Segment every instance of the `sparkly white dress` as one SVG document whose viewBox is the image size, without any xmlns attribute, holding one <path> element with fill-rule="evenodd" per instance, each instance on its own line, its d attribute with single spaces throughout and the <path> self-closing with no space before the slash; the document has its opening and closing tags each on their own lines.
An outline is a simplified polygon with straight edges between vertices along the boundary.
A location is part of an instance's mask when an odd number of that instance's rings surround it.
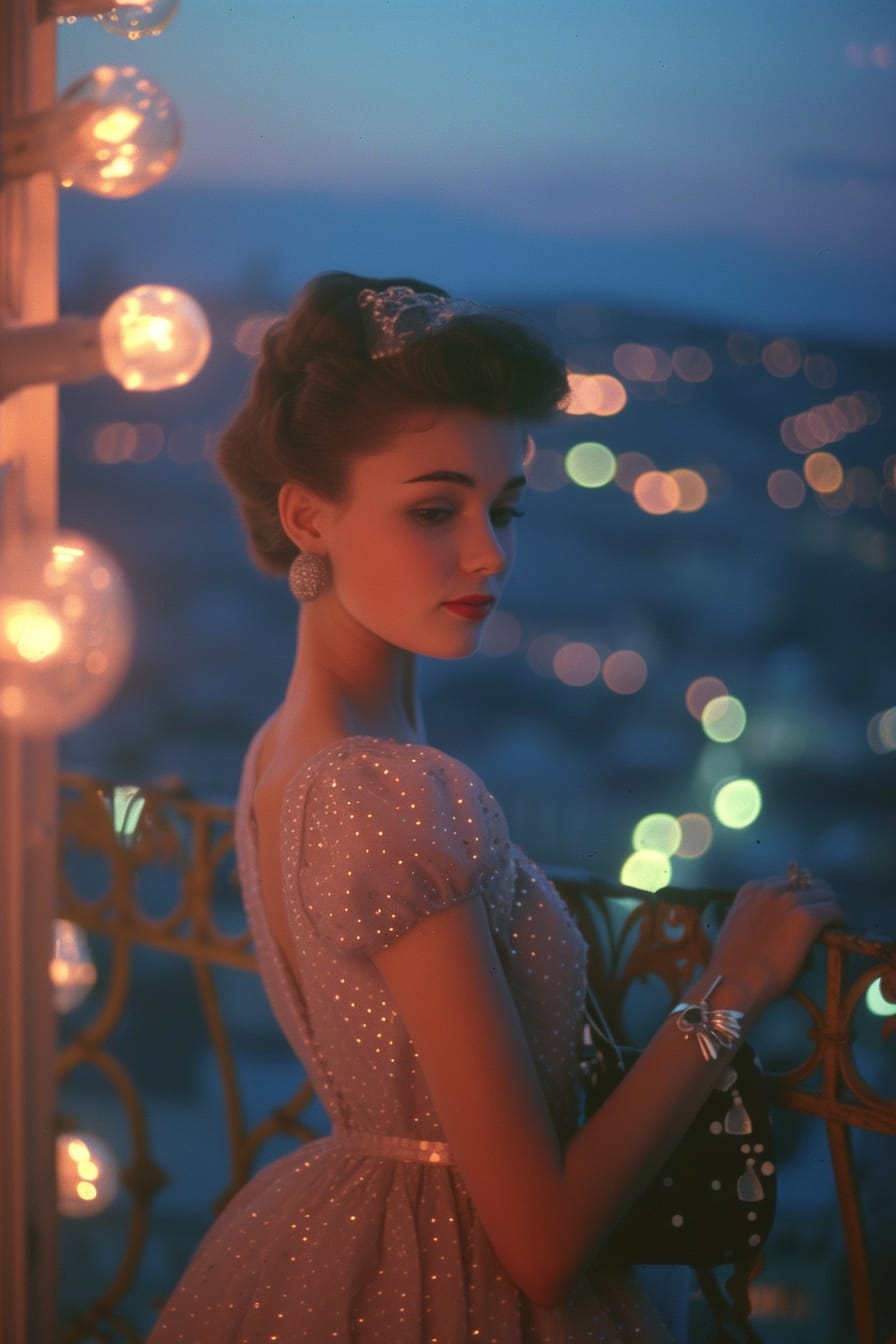
<svg viewBox="0 0 896 1344">
<path fill-rule="evenodd" d="M 609 1276 L 599 1289 L 584 1284 L 562 1308 L 541 1308 L 522 1294 L 500 1267 L 448 1149 L 417 1056 L 370 954 L 399 938 L 429 914 L 478 895 L 483 900 L 559 1134 L 565 1141 L 576 1127 L 577 1031 L 584 995 L 586 952 L 581 936 L 547 877 L 510 842 L 502 811 L 479 779 L 466 766 L 431 747 L 354 736 L 332 744 L 302 764 L 283 797 L 281 873 L 293 943 L 283 953 L 273 938 L 260 898 L 254 821 L 250 809 L 259 732 L 247 752 L 236 812 L 236 843 L 243 894 L 265 986 L 277 1019 L 328 1111 L 333 1133 L 267 1165 L 235 1196 L 205 1237 L 151 1334 L 152 1344 L 189 1340 L 189 1344 L 324 1344 L 465 1344 L 469 1341 L 546 1344 L 668 1340 L 654 1310 L 629 1277 Z"/>
</svg>

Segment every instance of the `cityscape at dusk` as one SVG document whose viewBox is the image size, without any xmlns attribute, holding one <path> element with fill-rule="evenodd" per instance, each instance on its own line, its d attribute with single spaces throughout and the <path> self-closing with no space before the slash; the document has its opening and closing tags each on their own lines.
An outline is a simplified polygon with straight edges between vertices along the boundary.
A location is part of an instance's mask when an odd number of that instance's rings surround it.
<svg viewBox="0 0 896 1344">
<path fill-rule="evenodd" d="M 581 1023 L 586 975 L 627 1046 L 643 1047 L 671 1015 L 699 1012 L 702 1063 L 718 1059 L 709 1025 L 750 1036 L 767 1074 L 775 1141 L 754 1135 L 735 1066 L 709 1084 L 726 1120 L 701 1131 L 743 1138 L 735 1199 L 749 1221 L 777 1183 L 777 1212 L 759 1274 L 742 1296 L 761 1344 L 877 1344 L 896 1330 L 890 1282 L 896 1258 L 896 995 L 893 902 L 896 733 L 896 11 L 891 3 L 543 0 L 126 0 L 94 17 L 13 1 L 0 33 L 27 78 L 0 89 L 0 491 L 10 540 L 0 587 L 0 763 L 15 795 L 0 823 L 6 866 L 7 947 L 0 1010 L 21 1032 L 0 1060 L 22 1199 L 0 1217 L 0 1240 L 14 1231 L 15 1344 L 30 1344 L 29 1322 L 56 1315 L 61 1344 L 147 1340 L 203 1236 L 272 1162 L 299 1170 L 351 1126 L 308 1011 L 320 895 L 310 896 L 312 806 L 290 790 L 319 752 L 287 760 L 270 804 L 288 952 L 261 895 L 262 789 L 246 750 L 295 688 L 295 649 L 361 630 L 343 680 L 307 654 L 320 684 L 357 685 L 370 648 L 415 734 L 330 733 L 322 752 L 356 741 L 435 753 L 469 775 L 491 825 L 444 868 L 458 891 L 469 854 L 508 854 L 508 958 L 480 957 L 515 1002 L 528 1064 L 564 1080 L 541 1086 L 562 1168 L 589 1124 L 583 1080 L 594 1040 Z M 355 407 L 381 357 L 366 308 L 383 277 L 412 277 L 521 323 L 559 358 L 517 330 L 507 367 L 527 349 L 525 393 L 550 369 L 542 419 L 514 410 L 513 509 L 488 495 L 489 538 L 516 555 L 497 607 L 485 581 L 432 597 L 439 620 L 482 622 L 460 657 L 382 635 L 344 602 L 333 554 L 306 555 L 272 505 L 305 477 L 301 397 L 344 359 L 351 375 L 327 406 Z M 317 1224 L 273 1193 L 284 1237 L 259 1228 L 223 1252 L 225 1278 L 252 1297 L 230 1339 L 309 1339 L 328 1294 L 292 1295 L 296 1262 L 354 1244 L 385 1263 L 390 1217 L 366 1162 L 406 1164 L 389 1182 L 464 1182 L 449 1136 L 385 959 L 340 937 L 319 1020 L 356 1050 L 363 1103 L 411 1061 L 414 1119 L 360 1125 L 348 1221 Z M 218 455 L 273 329 L 320 272 L 350 272 L 343 297 L 264 364 L 270 403 L 235 442 L 265 515 L 285 567 L 315 560 L 333 587 L 311 618 L 300 583 L 256 566 Z M 772 919 L 714 982 L 719 927 L 775 885 L 790 916 L 823 878 L 834 887 L 844 920 L 800 943 L 786 986 L 743 1005 L 785 943 Z M 345 836 L 378 838 L 331 872 L 348 928 L 350 882 L 385 924 L 423 850 L 419 805 L 405 789 L 393 813 L 408 833 L 395 863 L 372 811 L 346 808 Z M 517 1319 L 473 1336 L 574 1344 L 563 1324 L 569 1301 L 543 1303 L 508 1274 Z M 685 1273 L 663 1309 L 677 1344 L 715 1340 L 713 1296 Z M 408 525 L 411 558 L 459 554 L 403 503 L 372 538 L 388 556 Z M 401 435 L 366 418 L 324 441 L 349 474 Z M 502 1014 L 478 1012 L 477 972 L 443 977 L 466 1016 L 463 1065 Z M 423 1216 L 436 1260 L 466 1236 L 460 1219 L 403 1195 L 398 1226 Z M 432 386 L 394 404 L 446 416 L 481 404 Z M 475 458 L 401 475 L 479 490 Z M 473 808 L 452 784 L 453 824 L 428 828 L 459 849 Z M 377 611 L 402 584 L 369 580 L 371 547 L 351 541 Z M 686 1074 L 648 1094 L 655 1142 L 673 1141 L 655 1120 Z M 491 1108 L 491 1075 L 464 1095 L 464 1116 Z M 276 1255 L 290 1324 L 284 1335 L 267 1275 Z M 603 1272 L 603 1242 L 591 1237 L 575 1272 Z M 495 1255 L 475 1200 L 465 1194 L 480 1254 Z M 342 1340 L 372 1338 L 353 1299 Z M 421 1253 L 412 1295 L 440 1279 Z M 286 1011 L 271 989 L 269 954 L 286 984 Z M 605 1338 L 632 1338 L 626 1306 Z M 419 686 L 426 721 L 407 710 Z"/>
</svg>

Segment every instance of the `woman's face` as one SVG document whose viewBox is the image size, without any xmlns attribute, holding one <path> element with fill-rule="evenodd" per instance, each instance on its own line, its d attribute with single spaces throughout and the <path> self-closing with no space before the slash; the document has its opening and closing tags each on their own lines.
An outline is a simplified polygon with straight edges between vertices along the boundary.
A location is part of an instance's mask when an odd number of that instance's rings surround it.
<svg viewBox="0 0 896 1344">
<path fill-rule="evenodd" d="M 518 422 L 488 418 L 476 412 L 458 409 L 414 418 L 379 451 L 353 460 L 345 501 L 324 507 L 319 530 L 333 570 L 332 598 L 352 621 L 393 646 L 435 658 L 459 658 L 475 652 L 486 617 L 496 604 L 514 557 L 514 520 L 525 481 L 523 466 L 527 434 Z"/>
</svg>

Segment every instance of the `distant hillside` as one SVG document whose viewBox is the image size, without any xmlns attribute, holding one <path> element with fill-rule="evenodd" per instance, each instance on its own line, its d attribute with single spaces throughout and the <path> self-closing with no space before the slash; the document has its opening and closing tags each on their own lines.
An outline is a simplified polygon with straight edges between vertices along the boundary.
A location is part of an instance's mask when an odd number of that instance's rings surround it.
<svg viewBox="0 0 896 1344">
<path fill-rule="evenodd" d="M 266 194 L 216 187 L 181 187 L 174 181 L 128 201 L 105 201 L 72 191 L 61 194 L 61 275 L 63 292 L 77 288 L 85 272 L 111 268 L 119 272 L 125 285 L 161 280 L 188 289 L 230 290 L 248 278 L 262 277 L 287 293 L 320 269 L 351 269 L 374 274 L 416 273 L 480 297 L 590 297 L 616 305 L 707 319 L 779 334 L 896 342 L 896 267 L 887 286 L 860 267 L 837 265 L 827 256 L 790 255 L 752 243 L 709 235 L 611 236 L 533 232 L 508 219 L 498 223 L 421 199 L 386 196 L 377 201 L 321 192 Z"/>
</svg>

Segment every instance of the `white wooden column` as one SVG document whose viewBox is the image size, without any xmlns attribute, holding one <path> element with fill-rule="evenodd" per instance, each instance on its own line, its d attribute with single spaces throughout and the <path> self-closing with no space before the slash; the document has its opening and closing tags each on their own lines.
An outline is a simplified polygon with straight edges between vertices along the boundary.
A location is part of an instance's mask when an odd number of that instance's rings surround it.
<svg viewBox="0 0 896 1344">
<path fill-rule="evenodd" d="M 55 888 L 56 751 L 53 741 L 22 741 L 0 726 L 0 1339 L 5 1344 L 50 1344 L 56 1335 L 55 1190 L 53 1115 L 55 1027 L 48 971 Z M 57 519 L 57 399 L 55 387 L 25 389 L 0 403 L 0 544 L 37 527 L 53 527 Z M 30 322 L 53 321 L 58 314 L 56 183 L 46 175 L 0 187 L 0 319 Z M 37 0 L 0 0 L 0 123 L 50 104 L 55 98 L 55 20 L 38 20 Z"/>
</svg>

